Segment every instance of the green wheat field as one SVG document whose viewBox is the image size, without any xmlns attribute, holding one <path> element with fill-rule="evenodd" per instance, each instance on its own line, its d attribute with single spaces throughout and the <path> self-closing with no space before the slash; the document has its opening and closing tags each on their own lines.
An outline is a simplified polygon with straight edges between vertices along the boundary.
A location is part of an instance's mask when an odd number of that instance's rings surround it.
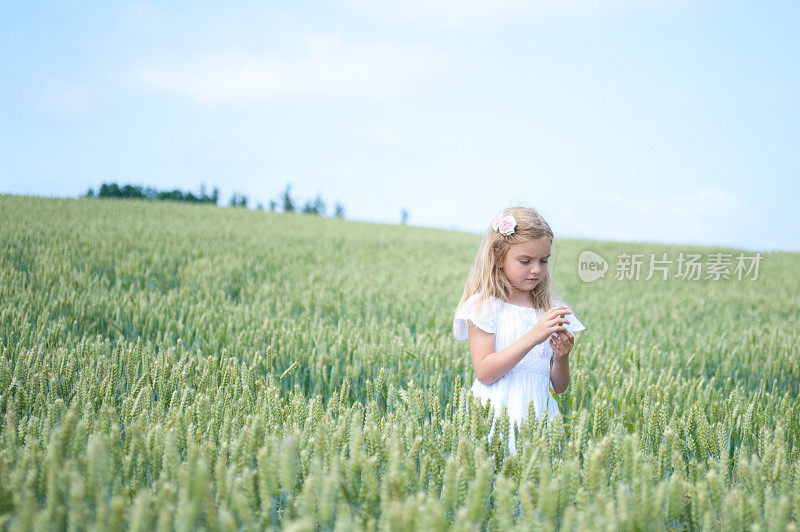
<svg viewBox="0 0 800 532">
<path fill-rule="evenodd" d="M 463 232 L 169 202 L 43 198 L 1 195 L 0 214 L 0 530 L 725 530 L 796 530 L 800 510 L 800 253 L 763 252 L 757 279 L 649 279 L 614 279 L 616 254 L 740 253 L 740 249 L 556 239 L 550 266 L 559 293 L 586 325 L 570 356 L 571 384 L 557 399 L 564 422 L 546 423 L 530 414 L 517 439 L 518 455 L 508 455 L 502 429 L 490 443 L 491 411 L 469 394 L 474 375 L 467 345 L 454 339 L 451 320 L 481 236 Z M 578 255 L 592 249 L 610 261 L 606 277 L 586 284 L 578 277 Z"/>
</svg>

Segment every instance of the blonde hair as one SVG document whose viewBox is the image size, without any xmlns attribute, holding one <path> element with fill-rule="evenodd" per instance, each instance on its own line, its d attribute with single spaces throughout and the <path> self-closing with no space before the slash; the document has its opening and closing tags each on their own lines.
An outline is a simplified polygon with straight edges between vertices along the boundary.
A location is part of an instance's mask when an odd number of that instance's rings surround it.
<svg viewBox="0 0 800 532">
<path fill-rule="evenodd" d="M 502 264 L 510 248 L 516 244 L 547 238 L 552 245 L 554 235 L 549 225 L 535 209 L 522 206 L 504 208 L 501 214 L 514 216 L 517 224 L 513 233 L 506 237 L 490 226 L 483 236 L 477 253 L 471 267 L 459 306 L 472 296 L 478 294 L 476 303 L 479 305 L 491 296 L 508 303 L 511 286 L 510 282 L 498 265 Z M 534 308 L 548 310 L 554 306 L 555 292 L 549 272 L 546 274 L 531 292 Z"/>
</svg>

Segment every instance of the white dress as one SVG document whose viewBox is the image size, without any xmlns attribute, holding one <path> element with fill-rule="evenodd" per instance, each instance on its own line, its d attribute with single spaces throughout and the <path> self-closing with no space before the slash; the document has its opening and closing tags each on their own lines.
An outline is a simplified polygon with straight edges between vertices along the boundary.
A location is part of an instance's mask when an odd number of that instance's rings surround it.
<svg viewBox="0 0 800 532">
<path fill-rule="evenodd" d="M 554 354 L 548 339 L 531 349 L 508 373 L 488 386 L 482 383 L 476 378 L 471 388 L 472 393 L 479 397 L 483 406 L 490 399 L 495 413 L 488 437 L 490 442 L 503 405 L 506 405 L 509 418 L 509 452 L 516 453 L 514 430 L 515 422 L 519 427 L 527 416 L 529 402 L 533 401 L 537 419 L 541 419 L 544 411 L 548 411 L 548 420 L 560 415 L 558 405 L 550 393 L 550 361 Z M 532 328 L 545 311 L 516 305 L 491 297 L 478 308 L 477 295 L 473 295 L 456 309 L 453 328 L 457 340 L 468 340 L 468 321 L 472 322 L 484 331 L 495 334 L 495 351 L 499 351 L 509 346 Z M 573 334 L 586 328 L 573 313 L 564 317 L 571 322 L 563 325 Z M 555 305 L 565 305 L 556 300 Z"/>
</svg>

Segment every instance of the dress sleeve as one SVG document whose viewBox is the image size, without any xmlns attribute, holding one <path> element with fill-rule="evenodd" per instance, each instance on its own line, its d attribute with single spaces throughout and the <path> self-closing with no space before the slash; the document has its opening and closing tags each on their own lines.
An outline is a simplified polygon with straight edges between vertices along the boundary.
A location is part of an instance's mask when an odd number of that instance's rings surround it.
<svg viewBox="0 0 800 532">
<path fill-rule="evenodd" d="M 496 332 L 496 309 L 493 301 L 485 299 L 481 305 L 477 305 L 477 295 L 473 295 L 462 304 L 457 307 L 455 314 L 453 326 L 453 331 L 457 340 L 468 340 L 468 323 L 471 322 L 481 329 L 492 334 Z"/>
<path fill-rule="evenodd" d="M 573 312 L 564 316 L 570 322 L 565 324 L 564 323 L 564 327 L 574 335 L 575 333 L 586 329 L 586 327 L 581 323 L 571 307 L 565 303 L 558 301 L 554 301 L 555 306 L 559 306 L 561 305 L 566 306 Z"/>
</svg>

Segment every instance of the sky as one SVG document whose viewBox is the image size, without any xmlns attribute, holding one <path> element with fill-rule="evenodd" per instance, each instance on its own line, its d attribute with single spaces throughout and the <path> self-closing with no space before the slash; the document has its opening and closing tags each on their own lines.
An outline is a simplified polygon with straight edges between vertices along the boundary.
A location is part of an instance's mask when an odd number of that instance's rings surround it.
<svg viewBox="0 0 800 532">
<path fill-rule="evenodd" d="M 346 0 L 310 2 L 26 2 L 7 6 L 0 20 L 0 193 L 77 197 L 105 182 L 196 191 L 218 187 L 224 205 L 233 193 L 246 194 L 251 208 L 278 198 L 289 183 L 298 204 L 320 195 L 331 211 L 335 202 L 344 206 L 347 219 L 399 224 L 403 208 L 411 225 L 482 232 L 502 208 L 520 203 L 538 209 L 558 237 L 732 246 L 755 251 L 800 249 L 800 32 L 800 3 L 681 0 L 405 0 Z"/>
</svg>

